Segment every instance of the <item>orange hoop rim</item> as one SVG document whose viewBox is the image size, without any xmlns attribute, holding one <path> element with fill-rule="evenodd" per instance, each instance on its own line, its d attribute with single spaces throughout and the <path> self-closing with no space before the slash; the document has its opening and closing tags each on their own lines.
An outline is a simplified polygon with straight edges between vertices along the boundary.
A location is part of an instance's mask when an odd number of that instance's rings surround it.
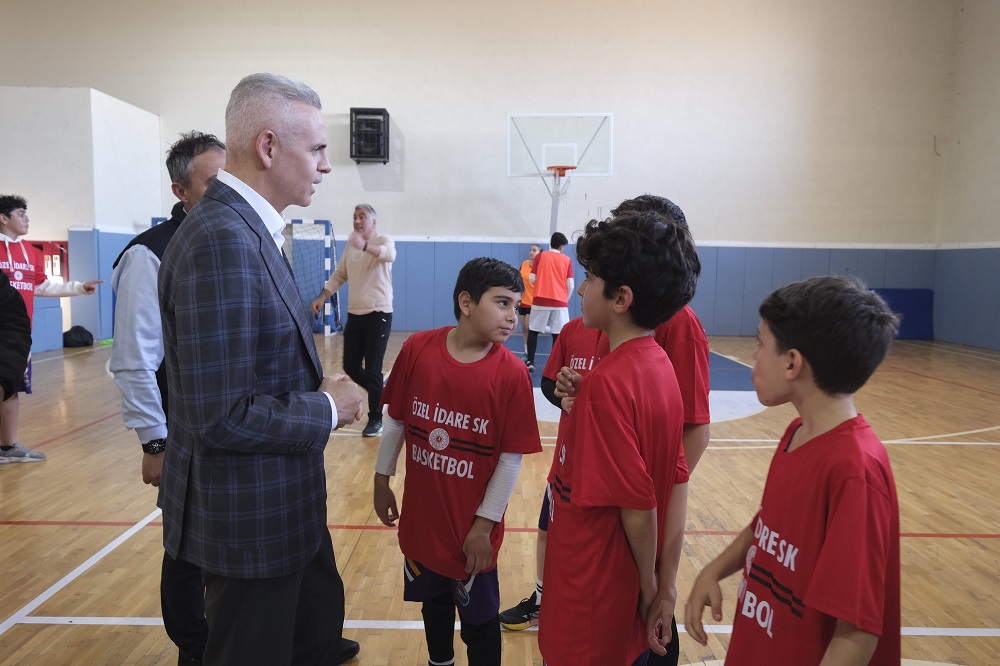
<svg viewBox="0 0 1000 666">
<path fill-rule="evenodd" d="M 554 172 L 554 175 L 557 175 L 561 177 L 565 176 L 567 171 L 574 170 L 578 167 L 571 165 L 554 165 L 546 167 L 547 170 Z"/>
</svg>

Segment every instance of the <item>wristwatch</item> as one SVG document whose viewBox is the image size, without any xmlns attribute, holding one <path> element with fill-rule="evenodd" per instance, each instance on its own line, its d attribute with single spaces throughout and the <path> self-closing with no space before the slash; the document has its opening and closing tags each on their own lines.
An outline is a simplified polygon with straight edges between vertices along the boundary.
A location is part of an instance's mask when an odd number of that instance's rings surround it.
<svg viewBox="0 0 1000 666">
<path fill-rule="evenodd" d="M 143 452 L 149 454 L 157 454 L 162 453 L 165 449 L 165 438 L 160 438 L 158 439 L 154 439 L 141 445 Z"/>
</svg>

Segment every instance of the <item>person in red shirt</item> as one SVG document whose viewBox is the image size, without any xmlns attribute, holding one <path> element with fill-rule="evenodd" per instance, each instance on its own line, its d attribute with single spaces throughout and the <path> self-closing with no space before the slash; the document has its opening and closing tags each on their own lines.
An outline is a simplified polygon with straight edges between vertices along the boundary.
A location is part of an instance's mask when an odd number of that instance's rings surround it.
<svg viewBox="0 0 1000 666">
<path fill-rule="evenodd" d="M 541 392 L 551 403 L 560 409 L 559 430 L 564 429 L 574 398 L 556 395 L 556 380 L 562 367 L 570 367 L 582 377 L 591 371 L 600 358 L 598 349 L 602 342 L 606 353 L 608 346 L 601 330 L 588 328 L 584 323 L 581 316 L 567 323 L 555 343 L 543 371 L 541 382 Z M 543 590 L 543 579 L 550 505 L 550 488 L 547 483 L 539 514 L 536 538 L 536 583 L 535 590 L 517 604 L 500 613 L 500 624 L 507 629 L 515 631 L 526 629 L 538 623 Z"/>
<path fill-rule="evenodd" d="M 678 473 L 682 478 L 693 472 L 709 442 L 710 413 L 709 346 L 703 326 L 691 308 L 686 304 L 682 309 L 654 330 L 654 338 L 667 355 L 673 365 L 684 403 L 684 427 L 682 460 L 678 467 Z M 553 347 L 553 351 L 543 372 L 541 389 L 546 398 L 563 411 L 559 422 L 562 428 L 575 393 L 575 385 L 609 350 L 608 338 L 602 331 L 585 327 L 580 317 L 566 325 Z M 500 614 L 501 625 L 510 630 L 525 629 L 537 623 L 542 595 L 544 562 L 547 539 L 547 523 L 550 497 L 545 493 L 539 518 L 536 545 L 536 587 L 533 593 Z M 686 218 L 681 208 L 665 197 L 645 194 L 624 201 L 612 211 L 613 215 L 630 211 L 656 213 L 665 222 L 687 227 Z M 679 643 L 675 623 L 672 619 L 671 641 L 666 647 L 666 654 L 651 653 L 649 663 L 665 666 L 677 665 L 679 656 Z M 557 396 L 556 385 L 557 376 L 563 366 L 570 370 L 570 385 Z"/>
<path fill-rule="evenodd" d="M 399 544 L 404 557 L 404 600 L 421 602 L 430 662 L 436 664 L 454 664 L 453 638 L 456 608 L 462 621 L 461 632 L 471 664 L 499 665 L 501 657 L 497 555 L 504 536 L 504 514 L 519 471 L 522 454 L 541 452 L 530 379 L 526 366 L 503 345 L 515 329 L 523 282 L 517 270 L 503 262 L 489 257 L 470 260 L 460 271 L 454 292 L 454 310 L 458 325 L 414 334 L 404 342 L 385 387 L 383 401 L 387 408 L 374 482 L 374 507 L 384 525 L 393 526 L 399 519 Z M 406 470 L 401 514 L 390 483 L 400 451 L 406 446 Z"/>
<path fill-rule="evenodd" d="M 35 247 L 22 241 L 29 228 L 29 219 L 26 199 L 16 195 L 2 195 L 0 201 L 0 269 L 8 276 L 10 283 L 22 296 L 29 320 L 33 317 L 34 296 L 57 297 L 95 294 L 100 280 L 91 280 L 83 283 L 74 281 L 60 283 L 51 281 L 45 273 L 42 253 Z M 23 379 L 13 394 L 0 405 L 0 463 L 15 462 L 40 462 L 46 459 L 45 454 L 25 447 L 17 442 L 19 406 L 18 392 L 31 393 L 31 362 L 29 354 Z"/>
<path fill-rule="evenodd" d="M 900 663 L 900 565 L 898 501 L 887 451 L 855 406 L 853 397 L 881 363 L 898 330 L 899 319 L 879 296 L 852 277 L 819 277 L 781 287 L 761 304 L 752 378 L 760 402 L 768 407 L 792 402 L 799 415 L 786 430 L 774 454 L 758 512 L 733 542 L 698 575 L 685 607 L 687 633 L 704 646 L 708 640 L 701 620 L 705 606 L 711 607 L 713 620 L 721 620 L 722 593 L 718 582 L 739 570 L 743 572 L 726 664 L 847 664 L 883 666 Z"/>
<path fill-rule="evenodd" d="M 607 334 L 610 351 L 579 384 L 566 427 L 560 431 L 548 480 L 552 487 L 546 565 L 550 572 L 539 620 L 539 646 L 547 665 L 585 664 L 629 666 L 653 647 L 660 649 L 670 637 L 670 619 L 676 599 L 675 582 L 685 520 L 686 478 L 676 475 L 682 452 L 683 403 L 671 362 L 652 336 L 653 330 L 689 302 L 695 291 L 699 263 L 689 231 L 680 225 L 665 223 L 657 214 L 627 212 L 604 221 L 591 221 L 577 245 L 577 257 L 588 273 L 580 290 L 584 323 Z"/>
</svg>

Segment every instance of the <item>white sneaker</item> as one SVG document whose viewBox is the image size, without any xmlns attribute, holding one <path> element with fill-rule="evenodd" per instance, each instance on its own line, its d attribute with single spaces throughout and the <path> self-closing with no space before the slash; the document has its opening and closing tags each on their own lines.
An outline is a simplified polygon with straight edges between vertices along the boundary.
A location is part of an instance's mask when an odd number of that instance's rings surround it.
<svg viewBox="0 0 1000 666">
<path fill-rule="evenodd" d="M 16 442 L 12 449 L 6 450 L 0 449 L 0 464 L 5 463 L 21 463 L 40 462 L 46 460 L 46 454 L 31 450 Z"/>
</svg>

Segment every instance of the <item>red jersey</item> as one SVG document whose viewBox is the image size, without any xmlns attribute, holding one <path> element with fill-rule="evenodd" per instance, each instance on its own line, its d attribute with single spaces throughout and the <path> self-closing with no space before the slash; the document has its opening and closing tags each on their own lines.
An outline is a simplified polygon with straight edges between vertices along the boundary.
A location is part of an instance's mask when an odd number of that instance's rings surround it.
<svg viewBox="0 0 1000 666">
<path fill-rule="evenodd" d="M 555 250 L 547 250 L 537 254 L 531 270 L 536 276 L 534 284 L 533 305 L 548 307 L 568 308 L 568 293 L 567 279 L 574 277 L 572 262 L 569 257 Z"/>
<path fill-rule="evenodd" d="M 21 295 L 24 300 L 29 320 L 33 318 L 34 291 L 35 287 L 45 282 L 48 278 L 44 272 L 44 260 L 41 251 L 35 247 L 22 241 L 16 242 L 3 242 L 0 246 L 0 269 L 6 273 L 12 285 Z"/>
<path fill-rule="evenodd" d="M 698 425 L 707 424 L 711 422 L 709 399 L 710 388 L 709 369 L 709 347 L 706 334 L 700 321 L 689 306 L 685 306 L 668 320 L 654 330 L 654 338 L 667 354 L 674 369 L 683 399 L 684 407 L 684 424 L 689 425 Z M 602 334 L 599 355 L 605 355 L 609 348 L 607 337 Z"/>
<path fill-rule="evenodd" d="M 589 664 L 604 666 L 628 666 L 647 648 L 643 620 L 638 611 L 639 577 L 621 521 L 621 507 L 642 510 L 658 508 L 657 558 L 682 445 L 683 422 L 680 392 L 669 360 L 650 335 L 627 341 L 605 357 L 582 381 L 566 428 L 561 428 L 549 478 L 553 490 L 546 555 L 547 569 L 557 567 L 561 575 L 547 577 L 540 624 L 539 645 L 546 662 L 554 666 Z"/>
<path fill-rule="evenodd" d="M 743 580 L 740 585 L 732 637 L 727 654 L 727 664 L 819 664 L 831 640 L 838 618 L 880 638 L 870 665 L 900 664 L 900 563 L 898 502 L 887 452 L 861 414 L 789 452 L 785 448 L 802 421 L 799 417 L 788 427 L 772 459 L 759 512 L 750 524 L 755 538 L 747 554 Z"/>
<path fill-rule="evenodd" d="M 590 372 L 603 355 L 608 354 L 608 345 L 603 332 L 598 329 L 591 329 L 584 325 L 582 316 L 572 320 L 565 325 L 555 342 L 542 374 L 543 378 L 555 381 L 562 367 L 568 367 L 584 376 Z M 568 418 L 568 414 L 562 410 L 560 414 L 559 429 L 563 428 Z M 599 349 L 603 339 L 603 353 Z"/>
<path fill-rule="evenodd" d="M 533 453 L 541 451 L 529 373 L 523 362 L 501 345 L 495 345 L 481 361 L 461 364 L 446 348 L 447 335 L 453 326 L 413 334 L 404 343 L 384 389 L 383 400 L 391 417 L 404 423 L 406 472 L 399 524 L 399 545 L 406 558 L 417 560 L 439 574 L 458 579 L 466 578 L 463 546 L 501 453 Z M 502 519 L 491 532 L 493 567 L 503 538 L 504 524 Z"/>
</svg>

